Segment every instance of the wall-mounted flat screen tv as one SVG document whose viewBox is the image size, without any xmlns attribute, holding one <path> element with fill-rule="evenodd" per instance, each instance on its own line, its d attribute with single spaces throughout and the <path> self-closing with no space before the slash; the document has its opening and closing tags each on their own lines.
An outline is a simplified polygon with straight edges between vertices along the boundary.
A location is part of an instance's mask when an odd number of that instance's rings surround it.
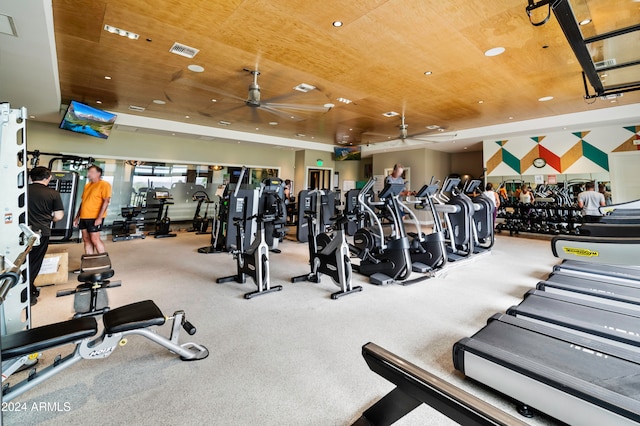
<svg viewBox="0 0 640 426">
<path fill-rule="evenodd" d="M 109 137 L 112 128 L 116 119 L 116 115 L 75 101 L 71 101 L 59 127 L 63 129 L 92 136 L 105 139 Z"/>
<path fill-rule="evenodd" d="M 361 146 L 346 146 L 344 147 L 334 147 L 335 161 L 356 160 L 361 160 Z"/>
</svg>

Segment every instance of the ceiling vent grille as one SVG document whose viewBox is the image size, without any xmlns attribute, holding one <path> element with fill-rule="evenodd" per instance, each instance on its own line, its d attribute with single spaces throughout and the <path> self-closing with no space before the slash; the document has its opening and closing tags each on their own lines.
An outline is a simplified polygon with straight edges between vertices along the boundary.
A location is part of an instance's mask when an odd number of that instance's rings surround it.
<svg viewBox="0 0 640 426">
<path fill-rule="evenodd" d="M 169 51 L 169 52 L 185 57 L 190 58 L 194 58 L 199 51 L 200 50 L 195 48 L 176 42 L 175 42 Z"/>
<path fill-rule="evenodd" d="M 316 87 L 309 84 L 303 83 L 300 84 L 294 87 L 294 90 L 306 93 L 315 89 Z"/>
<path fill-rule="evenodd" d="M 130 105 L 128 109 L 132 111 L 141 112 L 145 111 L 146 108 L 138 106 L 132 105 Z"/>
<path fill-rule="evenodd" d="M 611 58 L 613 59 L 608 59 L 594 63 L 595 69 L 598 70 L 612 66 L 616 65 L 617 63 L 615 58 Z"/>
</svg>

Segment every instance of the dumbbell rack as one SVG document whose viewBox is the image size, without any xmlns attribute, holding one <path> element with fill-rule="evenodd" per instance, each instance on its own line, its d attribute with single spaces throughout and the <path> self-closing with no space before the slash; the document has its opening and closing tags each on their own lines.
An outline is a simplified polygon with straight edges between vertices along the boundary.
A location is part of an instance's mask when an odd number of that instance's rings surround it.
<svg viewBox="0 0 640 426">
<path fill-rule="evenodd" d="M 512 201 L 508 201 L 501 204 L 497 215 L 496 232 L 509 231 L 509 235 L 513 236 L 522 233 L 528 233 L 554 235 L 567 234 L 577 234 L 579 226 L 582 224 L 582 218 L 580 214 L 580 208 L 573 204 L 559 203 L 551 199 L 542 199 L 533 204 L 526 204 Z"/>
</svg>

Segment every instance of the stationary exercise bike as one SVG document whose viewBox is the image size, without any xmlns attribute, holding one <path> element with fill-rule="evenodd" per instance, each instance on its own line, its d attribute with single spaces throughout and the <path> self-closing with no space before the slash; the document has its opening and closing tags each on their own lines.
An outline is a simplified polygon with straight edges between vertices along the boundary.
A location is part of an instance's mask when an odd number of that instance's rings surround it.
<svg viewBox="0 0 640 426">
<path fill-rule="evenodd" d="M 141 230 L 144 226 L 144 221 L 138 217 L 143 213 L 142 207 L 127 206 L 129 207 L 121 207 L 121 215 L 124 219 L 121 221 L 114 221 L 112 227 L 112 242 L 131 240 L 134 239 L 143 239 L 147 237 Z M 132 226 L 135 226 L 135 231 L 132 233 Z"/>
<path fill-rule="evenodd" d="M 208 226 L 210 220 L 208 216 L 209 206 L 212 202 L 209 197 L 207 193 L 203 191 L 197 191 L 192 195 L 192 200 L 197 202 L 197 204 L 193 219 L 192 220 L 192 227 L 187 230 L 189 232 L 196 232 L 198 235 L 207 233 Z M 204 216 L 201 216 L 200 214 L 203 202 L 206 204 Z"/>
<path fill-rule="evenodd" d="M 307 281 L 314 283 L 321 283 L 322 273 L 330 276 L 333 281 L 342 290 L 332 293 L 331 298 L 335 300 L 345 295 L 362 291 L 362 286 L 352 286 L 352 266 L 350 260 L 350 253 L 345 234 L 345 228 L 349 220 L 346 215 L 329 218 L 334 222 L 333 229 L 333 236 L 331 236 L 323 229 L 326 217 L 332 215 L 325 192 L 321 190 L 315 190 L 306 195 L 315 198 L 315 210 L 309 210 L 304 213 L 307 221 L 311 273 L 291 278 L 292 283 Z"/>
<path fill-rule="evenodd" d="M 233 275 L 216 279 L 217 284 L 230 282 L 245 283 L 247 275 L 251 278 L 258 290 L 244 294 L 244 299 L 250 299 L 256 296 L 282 290 L 282 286 L 271 286 L 270 282 L 269 259 L 269 246 L 266 239 L 265 223 L 272 222 L 282 215 L 281 203 L 276 203 L 266 208 L 261 202 L 257 214 L 249 216 L 246 208 L 248 203 L 243 201 L 244 210 L 242 217 L 233 218 L 234 225 L 237 229 L 236 238 L 237 244 L 236 248 L 232 253 L 236 261 L 237 273 Z M 251 245 L 245 249 L 245 228 L 255 219 L 257 226 L 257 233 Z M 239 183 L 247 169 L 243 166 Z M 240 185 L 237 185 L 234 196 L 237 196 Z"/>
<path fill-rule="evenodd" d="M 169 206 L 174 204 L 171 194 L 167 191 L 155 191 L 154 195 L 154 199 L 159 203 L 158 207 L 158 211 L 155 223 L 155 231 L 148 233 L 152 235 L 156 238 L 176 237 L 178 235 L 170 232 L 171 220 L 168 215 Z"/>
</svg>

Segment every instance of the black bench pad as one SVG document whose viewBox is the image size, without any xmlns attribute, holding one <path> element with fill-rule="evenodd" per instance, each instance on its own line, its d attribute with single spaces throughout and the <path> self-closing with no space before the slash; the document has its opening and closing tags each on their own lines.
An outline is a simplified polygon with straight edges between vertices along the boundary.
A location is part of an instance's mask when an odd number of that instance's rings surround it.
<svg viewBox="0 0 640 426">
<path fill-rule="evenodd" d="M 98 328 L 95 318 L 86 317 L 86 318 L 75 319 L 34 328 L 3 336 L 1 342 L 2 345 L 1 354 L 3 360 L 37 352 L 94 336 L 97 332 Z"/>
<path fill-rule="evenodd" d="M 82 272 L 78 277 L 78 282 L 89 283 L 96 283 L 104 281 L 114 276 L 114 269 L 106 269 L 102 270 L 85 272 Z"/>
<path fill-rule="evenodd" d="M 105 253 L 89 255 L 82 255 L 81 260 L 81 272 L 89 272 L 93 270 L 111 269 L 112 267 L 110 259 L 108 253 Z"/>
<path fill-rule="evenodd" d="M 123 306 L 109 311 L 103 315 L 103 322 L 105 327 L 105 331 L 110 334 L 148 327 L 158 325 L 163 325 L 165 322 L 165 318 L 161 311 L 154 302 L 149 300 L 139 302 Z"/>
</svg>

